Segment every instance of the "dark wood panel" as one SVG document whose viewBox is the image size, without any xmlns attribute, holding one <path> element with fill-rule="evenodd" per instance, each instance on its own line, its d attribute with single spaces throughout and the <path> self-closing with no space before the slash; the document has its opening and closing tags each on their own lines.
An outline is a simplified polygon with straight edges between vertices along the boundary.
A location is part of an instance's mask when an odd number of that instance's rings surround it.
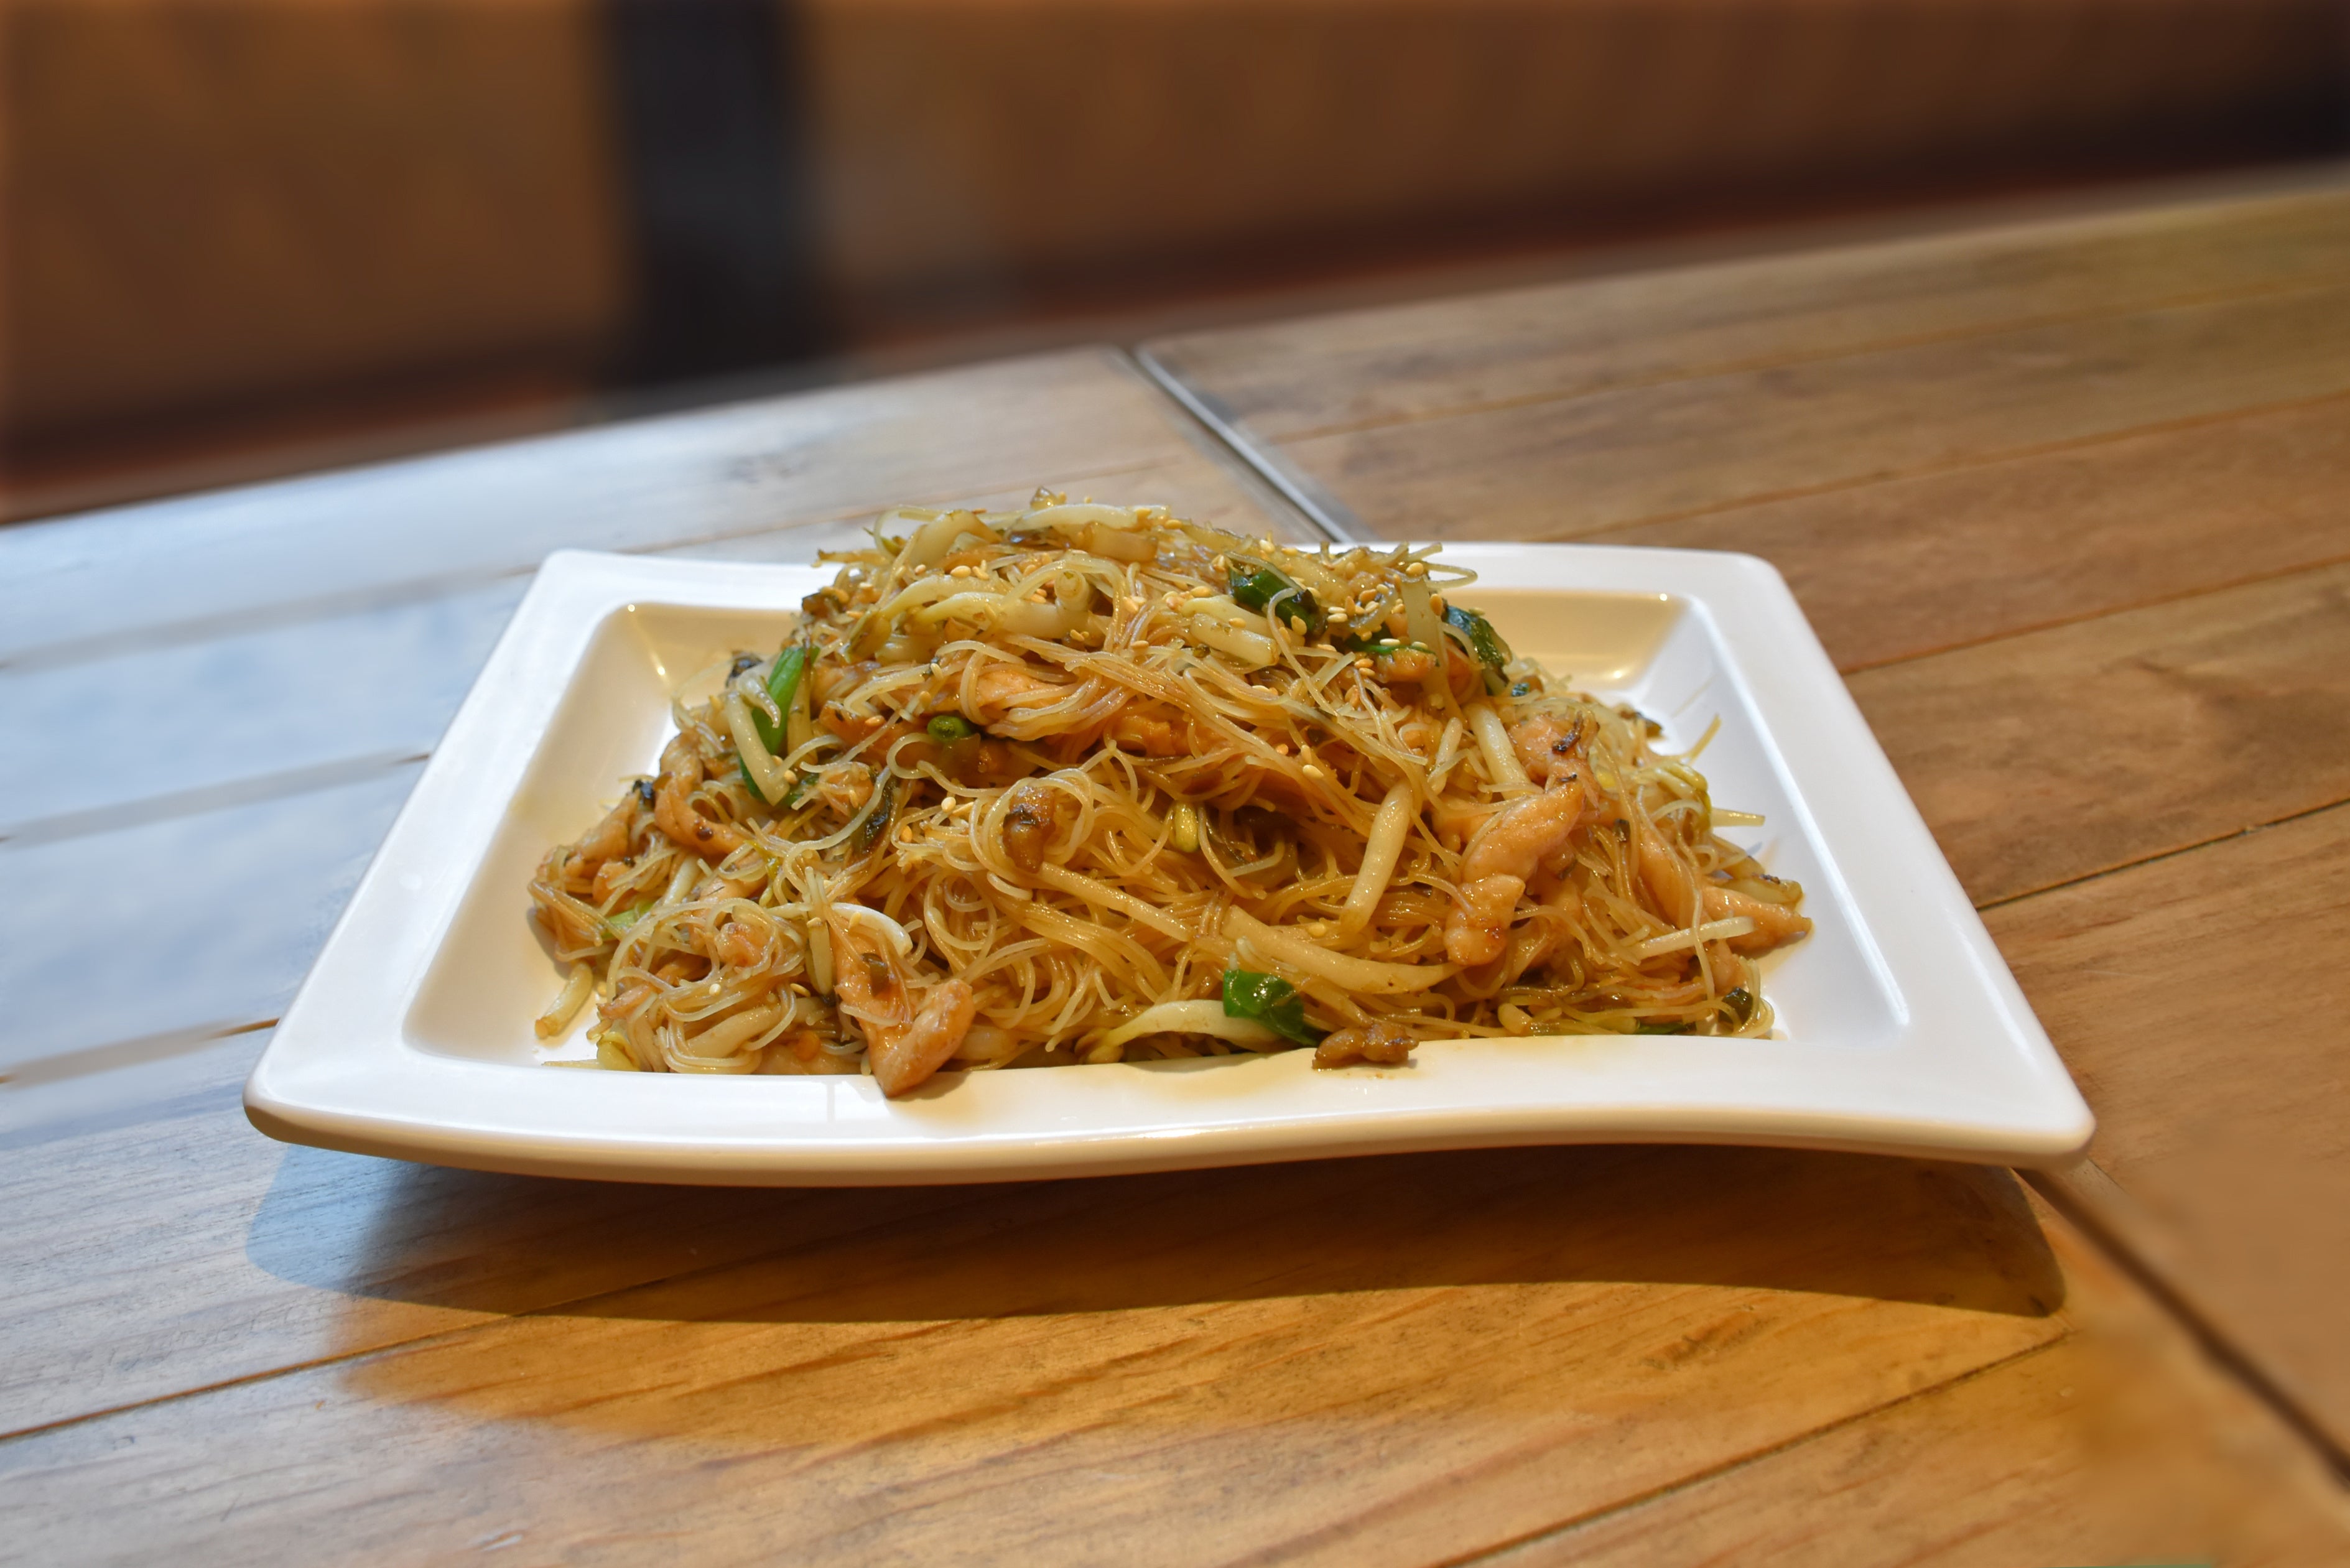
<svg viewBox="0 0 2350 1568">
<path fill-rule="evenodd" d="M 114 5 L 12 5 L 5 13 L 10 86 L 1 107 L 12 167 L 4 202 L 10 262 L 0 286 L 13 434 L 429 371 L 503 363 L 586 372 L 618 342 L 629 289 L 595 8 L 580 0 L 513 0 L 493 6 L 422 6 L 377 0 L 324 5 L 191 5 L 180 0 L 119 0 Z"/>
</svg>

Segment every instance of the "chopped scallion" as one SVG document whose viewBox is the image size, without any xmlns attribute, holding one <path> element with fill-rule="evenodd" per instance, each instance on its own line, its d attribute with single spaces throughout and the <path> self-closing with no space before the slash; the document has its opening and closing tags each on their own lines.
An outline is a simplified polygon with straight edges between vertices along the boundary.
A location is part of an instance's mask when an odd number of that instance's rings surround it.
<svg viewBox="0 0 2350 1568">
<path fill-rule="evenodd" d="M 1313 595 L 1280 571 L 1267 565 L 1235 562 L 1229 579 L 1232 600 L 1247 609 L 1263 611 L 1278 600 L 1278 617 L 1302 631 L 1320 623 L 1320 609 Z"/>
<path fill-rule="evenodd" d="M 1302 1045 L 1318 1045 L 1324 1036 L 1305 1021 L 1303 1000 L 1291 983 L 1278 977 L 1260 972 L 1233 969 L 1224 972 L 1222 986 L 1222 1007 L 1226 1016 L 1252 1020 Z"/>
<path fill-rule="evenodd" d="M 764 683 L 778 711 L 788 715 L 795 698 L 801 680 L 813 653 L 806 645 L 782 650 L 776 657 Z M 779 758 L 786 753 L 786 732 L 756 705 L 752 704 L 753 722 L 762 742 Z"/>
</svg>

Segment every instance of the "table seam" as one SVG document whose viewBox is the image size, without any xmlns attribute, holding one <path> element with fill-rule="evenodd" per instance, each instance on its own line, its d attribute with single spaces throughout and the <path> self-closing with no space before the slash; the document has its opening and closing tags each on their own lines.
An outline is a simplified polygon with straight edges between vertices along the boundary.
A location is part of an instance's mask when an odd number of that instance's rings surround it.
<svg viewBox="0 0 2350 1568">
<path fill-rule="evenodd" d="M 2219 1328 L 2217 1316 L 2204 1312 L 2191 1288 L 2177 1282 L 2124 1235 L 2126 1220 L 2118 1224 L 2107 1206 L 2089 1198 L 2054 1170 L 2019 1170 L 2017 1174 L 2085 1235 L 2111 1263 L 2147 1294 L 2164 1314 L 2185 1328 L 2199 1348 L 2323 1459 L 2335 1480 L 2350 1485 L 2350 1451 L 2289 1387 L 2285 1378 L 2268 1370 L 2257 1352 L 2240 1346 Z M 2085 1156 L 2077 1161 L 2127 1199 L 2127 1189 Z"/>
</svg>

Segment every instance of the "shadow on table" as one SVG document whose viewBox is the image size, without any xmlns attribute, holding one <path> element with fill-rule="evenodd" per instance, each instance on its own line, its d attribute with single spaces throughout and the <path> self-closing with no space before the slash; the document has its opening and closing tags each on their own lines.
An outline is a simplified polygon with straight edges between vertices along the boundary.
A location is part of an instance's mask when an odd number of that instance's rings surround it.
<svg viewBox="0 0 2350 1568">
<path fill-rule="evenodd" d="M 416 1167 L 292 1148 L 247 1237 L 251 1261 L 281 1278 L 369 1298 L 492 1313 L 557 1310 L 571 1317 L 723 1322 L 838 1324 L 949 1321 L 1105 1312 L 1378 1291 L 1577 1282 L 1732 1286 L 1911 1303 L 2020 1316 L 2044 1316 L 2063 1303 L 2063 1277 L 2015 1179 L 2004 1171 L 1927 1162 L 1782 1150 L 1610 1147 L 1461 1151 L 1108 1179 L 927 1189 L 749 1190 L 572 1182 Z"/>
</svg>

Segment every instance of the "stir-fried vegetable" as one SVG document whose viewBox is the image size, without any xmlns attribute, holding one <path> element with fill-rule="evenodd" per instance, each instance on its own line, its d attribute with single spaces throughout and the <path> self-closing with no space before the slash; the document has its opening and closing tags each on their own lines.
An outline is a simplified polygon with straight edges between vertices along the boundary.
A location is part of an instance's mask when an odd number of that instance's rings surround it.
<svg viewBox="0 0 2350 1568">
<path fill-rule="evenodd" d="M 1302 633 L 1319 624 L 1320 611 L 1313 594 L 1279 570 L 1260 563 L 1234 562 L 1230 576 L 1230 597 L 1243 608 L 1261 611 L 1274 607 L 1277 617 Z"/>
<path fill-rule="evenodd" d="M 784 649 L 776 656 L 764 684 L 778 712 L 788 715 L 797 696 L 797 689 L 814 651 L 809 647 L 802 646 Z M 782 757 L 786 752 L 787 730 L 754 705 L 752 710 L 759 738 L 771 753 Z"/>
<path fill-rule="evenodd" d="M 878 787 L 879 794 L 854 837 L 854 850 L 860 855 L 868 853 L 885 837 L 892 823 L 898 794 L 898 780 L 895 774 L 883 774 Z"/>
<path fill-rule="evenodd" d="M 659 770 L 539 864 L 531 897 L 559 961 L 598 969 L 598 1059 L 613 1067 L 685 1073 L 869 1073 L 892 1096 L 939 1072 L 1311 1046 L 1316 1067 L 1397 1064 L 1422 1042 L 1586 1032 L 1767 1036 L 1773 1021 L 1755 958 L 1804 934 L 1800 891 L 1715 830 L 1760 822 L 1716 808 L 1695 755 L 1656 751 L 1657 729 L 1631 709 L 1572 690 L 1511 649 L 1485 616 L 1449 601 L 1474 578 L 1409 547 L 1296 550 L 1172 517 L 1160 508 L 1101 506 L 1042 493 L 1017 513 L 891 511 L 770 648 L 715 661 L 724 684 L 698 702 L 679 692 Z M 549 1024 L 585 1002 L 571 978 Z"/>
<path fill-rule="evenodd" d="M 1503 671 L 1513 657 L 1510 649 L 1483 614 L 1456 604 L 1448 604 L 1443 619 L 1461 633 L 1469 651 L 1481 665 L 1488 691 L 1499 695 L 1506 684 Z"/>
<path fill-rule="evenodd" d="M 1256 1022 L 1303 1045 L 1317 1045 L 1325 1035 L 1305 1023 L 1303 1000 L 1290 982 L 1276 976 L 1233 968 L 1222 976 L 1222 995 L 1225 1015 Z"/>
<path fill-rule="evenodd" d="M 930 719 L 925 727 L 926 732 L 931 740 L 942 745 L 951 745 L 957 742 L 971 739 L 981 733 L 980 730 L 967 720 L 956 714 L 941 714 Z"/>
</svg>

